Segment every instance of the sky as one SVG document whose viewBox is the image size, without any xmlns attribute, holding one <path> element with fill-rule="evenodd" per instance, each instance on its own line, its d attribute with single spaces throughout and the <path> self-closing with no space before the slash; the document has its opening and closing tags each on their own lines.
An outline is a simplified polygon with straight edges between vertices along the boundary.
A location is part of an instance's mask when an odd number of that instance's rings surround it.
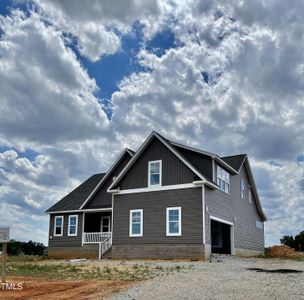
<svg viewBox="0 0 304 300">
<path fill-rule="evenodd" d="M 49 0 L 13 1 L 1 0 L 0 5 L 0 225 L 8 225 L 11 229 L 11 238 L 24 241 L 31 240 L 47 243 L 48 217 L 44 211 L 94 173 L 105 172 L 125 146 L 136 150 L 153 129 L 172 140 L 213 152 L 223 156 L 244 153 L 248 154 L 263 208 L 268 219 L 265 225 L 266 246 L 277 244 L 283 235 L 297 234 L 304 229 L 304 38 L 303 20 L 304 1 L 267 0 L 237 1 L 186 0 L 141 1 L 91 0 L 85 6 L 83 0 Z"/>
</svg>

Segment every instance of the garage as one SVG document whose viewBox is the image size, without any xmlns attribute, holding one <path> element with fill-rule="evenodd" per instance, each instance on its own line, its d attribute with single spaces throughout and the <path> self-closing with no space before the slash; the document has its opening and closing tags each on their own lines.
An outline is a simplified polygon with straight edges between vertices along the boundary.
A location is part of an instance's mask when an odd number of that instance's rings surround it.
<svg viewBox="0 0 304 300">
<path fill-rule="evenodd" d="M 232 229 L 231 231 L 232 226 L 228 224 L 211 219 L 211 252 L 217 254 L 232 254 L 231 251 L 231 235 Z"/>
</svg>

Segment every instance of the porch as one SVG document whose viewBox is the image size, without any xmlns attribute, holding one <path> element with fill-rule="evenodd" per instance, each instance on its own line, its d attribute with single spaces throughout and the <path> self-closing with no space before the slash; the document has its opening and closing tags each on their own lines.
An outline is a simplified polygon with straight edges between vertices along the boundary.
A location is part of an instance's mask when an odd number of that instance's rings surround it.
<svg viewBox="0 0 304 300">
<path fill-rule="evenodd" d="M 112 244 L 112 234 L 111 230 L 112 226 L 112 214 L 111 209 L 107 211 L 97 212 L 85 212 L 83 216 L 84 222 L 83 222 L 82 245 L 89 244 L 97 244 L 99 248 L 99 259 L 111 248 Z"/>
</svg>

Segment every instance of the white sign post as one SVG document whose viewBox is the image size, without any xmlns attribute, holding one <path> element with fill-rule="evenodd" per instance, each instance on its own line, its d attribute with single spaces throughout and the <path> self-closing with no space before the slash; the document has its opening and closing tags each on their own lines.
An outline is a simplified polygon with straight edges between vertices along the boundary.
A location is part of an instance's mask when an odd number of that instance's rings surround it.
<svg viewBox="0 0 304 300">
<path fill-rule="evenodd" d="M 1 242 L 3 246 L 2 249 L 2 283 L 6 283 L 6 267 L 7 249 L 7 244 L 9 241 L 9 228 L 7 227 L 4 228 L 0 227 L 0 244 Z"/>
</svg>

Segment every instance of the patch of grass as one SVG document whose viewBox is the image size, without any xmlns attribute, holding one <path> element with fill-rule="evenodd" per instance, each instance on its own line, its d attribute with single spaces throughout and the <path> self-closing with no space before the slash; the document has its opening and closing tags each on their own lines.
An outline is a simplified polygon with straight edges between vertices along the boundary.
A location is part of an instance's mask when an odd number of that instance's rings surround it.
<svg viewBox="0 0 304 300">
<path fill-rule="evenodd" d="M 32 261 L 29 262 L 9 261 L 7 265 L 8 276 L 39 277 L 50 279 L 69 280 L 110 280 L 133 281 L 138 281 L 150 279 L 160 275 L 167 275 L 173 272 L 179 271 L 183 268 L 180 266 L 165 267 L 161 266 L 155 266 L 151 264 L 135 264 L 131 265 L 127 264 L 122 264 L 113 266 L 109 265 L 98 265 L 90 266 L 86 264 L 78 265 L 76 266 L 72 264 L 63 262 L 63 263 Z M 1 265 L 0 270 L 1 272 Z"/>
</svg>

